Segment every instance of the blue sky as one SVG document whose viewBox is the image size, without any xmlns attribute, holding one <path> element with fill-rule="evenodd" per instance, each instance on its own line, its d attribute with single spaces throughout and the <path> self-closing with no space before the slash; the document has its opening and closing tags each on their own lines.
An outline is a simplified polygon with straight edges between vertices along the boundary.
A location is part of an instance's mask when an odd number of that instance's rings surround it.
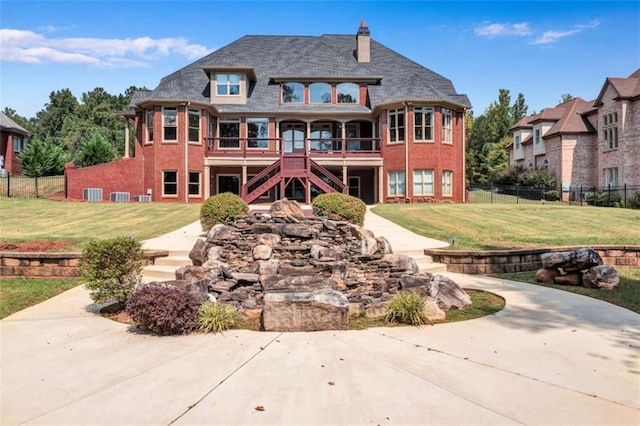
<svg viewBox="0 0 640 426">
<path fill-rule="evenodd" d="M 590 100 L 596 98 L 607 76 L 626 77 L 640 66 L 640 1 L 518 1 L 514 2 L 412 1 L 345 1 L 249 2 L 140 0 L 134 1 L 0 1 L 0 108 L 10 107 L 28 118 L 43 108 L 51 91 L 69 88 L 79 100 L 82 93 L 101 86 L 111 94 L 122 93 L 131 85 L 155 88 L 162 77 L 247 34 L 282 35 L 355 34 L 361 20 L 365 20 L 374 39 L 453 81 L 458 92 L 469 95 L 477 117 L 497 98 L 499 88 L 510 89 L 513 100 L 520 91 L 524 94 L 530 113 L 557 104 L 563 93 Z"/>
</svg>

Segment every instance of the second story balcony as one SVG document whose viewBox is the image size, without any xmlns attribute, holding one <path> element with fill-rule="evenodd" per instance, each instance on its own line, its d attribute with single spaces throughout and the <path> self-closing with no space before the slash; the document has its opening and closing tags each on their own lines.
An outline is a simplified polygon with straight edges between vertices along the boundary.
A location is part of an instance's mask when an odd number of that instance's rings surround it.
<svg viewBox="0 0 640 426">
<path fill-rule="evenodd" d="M 381 158 L 380 143 L 380 138 L 324 138 L 320 139 L 287 137 L 279 138 L 259 138 L 218 137 L 214 138 L 206 138 L 207 145 L 206 152 L 206 157 L 277 157 L 287 154 L 307 155 L 314 157 L 347 158 L 351 157 L 376 158 Z"/>
</svg>

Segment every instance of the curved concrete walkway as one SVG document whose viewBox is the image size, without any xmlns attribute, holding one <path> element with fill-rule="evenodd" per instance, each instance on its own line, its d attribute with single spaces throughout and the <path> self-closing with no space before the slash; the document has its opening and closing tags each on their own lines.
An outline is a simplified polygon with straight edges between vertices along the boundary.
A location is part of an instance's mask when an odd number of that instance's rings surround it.
<svg viewBox="0 0 640 426">
<path fill-rule="evenodd" d="M 538 286 L 478 276 L 447 274 L 464 287 L 490 290 L 506 298 L 506 308 L 498 314 L 471 321 L 422 327 L 377 328 L 364 331 L 337 331 L 306 333 L 264 333 L 239 330 L 217 335 L 161 337 L 135 333 L 127 326 L 101 318 L 87 309 L 91 299 L 81 286 L 0 321 L 2 345 L 1 424 L 427 424 L 534 424 L 637 425 L 640 421 L 640 315 L 601 301 Z M 390 228 L 379 235 L 389 235 L 400 230 Z"/>
</svg>

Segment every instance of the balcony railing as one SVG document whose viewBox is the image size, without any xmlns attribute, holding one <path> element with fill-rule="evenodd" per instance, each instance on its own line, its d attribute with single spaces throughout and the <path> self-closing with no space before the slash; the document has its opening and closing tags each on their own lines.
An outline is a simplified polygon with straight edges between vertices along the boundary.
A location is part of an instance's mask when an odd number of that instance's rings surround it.
<svg viewBox="0 0 640 426">
<path fill-rule="evenodd" d="M 313 157 L 381 157 L 380 138 L 327 138 L 323 139 L 304 139 L 304 153 L 296 150 L 296 154 L 308 154 Z M 220 138 L 207 138 L 207 156 L 267 157 L 279 156 L 284 152 L 285 140 L 281 138 L 258 139 L 252 138 L 218 137 Z M 293 146 L 292 142 L 288 141 L 287 146 Z"/>
</svg>

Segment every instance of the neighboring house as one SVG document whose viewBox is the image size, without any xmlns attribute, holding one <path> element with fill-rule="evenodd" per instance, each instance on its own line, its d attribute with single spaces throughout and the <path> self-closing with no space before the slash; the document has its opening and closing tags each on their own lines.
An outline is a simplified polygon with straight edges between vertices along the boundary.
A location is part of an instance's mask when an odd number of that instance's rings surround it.
<svg viewBox="0 0 640 426">
<path fill-rule="evenodd" d="M 558 187 L 566 193 L 570 188 L 611 186 L 616 187 L 624 185 L 640 186 L 640 97 L 640 69 L 627 78 L 607 78 L 596 100 L 589 102 L 576 98 L 552 108 L 545 108 L 538 114 L 523 118 L 511 128 L 514 139 L 509 148 L 510 166 L 528 169 L 547 169 L 556 176 Z"/>
<path fill-rule="evenodd" d="M 21 126 L 16 123 L 5 114 L 0 111 L 0 170 L 0 174 L 4 174 L 4 170 L 13 175 L 22 175 L 22 168 L 18 160 L 18 156 L 24 149 L 26 145 L 29 132 Z"/>
<path fill-rule="evenodd" d="M 369 30 L 363 22 L 355 35 L 291 36 L 246 36 L 165 77 L 153 91 L 136 91 L 131 104 L 133 110 L 120 116 L 136 123 L 134 158 L 88 168 L 67 170 L 69 198 L 81 198 L 83 189 L 89 187 L 103 187 L 104 198 L 111 191 L 126 191 L 132 194 L 151 194 L 154 201 L 200 202 L 210 195 L 229 191 L 239 194 L 248 202 L 267 202 L 284 197 L 308 203 L 317 193 L 340 191 L 356 196 L 368 203 L 382 202 L 465 201 L 464 111 L 471 107 L 467 96 L 457 93 L 452 82 L 371 39 Z"/>
</svg>

